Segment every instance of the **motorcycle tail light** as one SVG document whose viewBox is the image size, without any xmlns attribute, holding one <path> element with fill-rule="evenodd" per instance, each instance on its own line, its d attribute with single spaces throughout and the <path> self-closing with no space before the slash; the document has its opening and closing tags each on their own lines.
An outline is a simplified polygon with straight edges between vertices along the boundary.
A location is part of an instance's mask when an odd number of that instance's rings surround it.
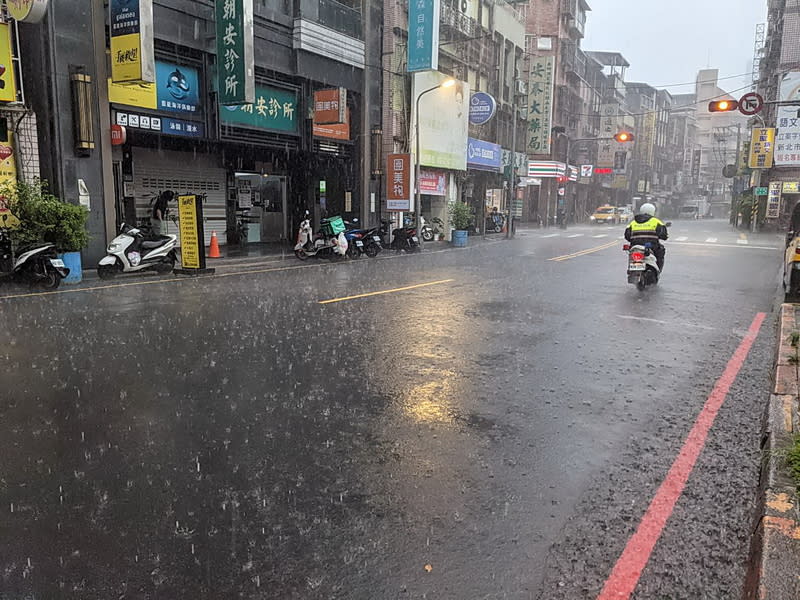
<svg viewBox="0 0 800 600">
<path fill-rule="evenodd" d="M 644 260 L 645 256 L 643 253 L 639 252 L 635 252 L 631 254 L 631 259 L 636 262 L 640 262 Z"/>
</svg>

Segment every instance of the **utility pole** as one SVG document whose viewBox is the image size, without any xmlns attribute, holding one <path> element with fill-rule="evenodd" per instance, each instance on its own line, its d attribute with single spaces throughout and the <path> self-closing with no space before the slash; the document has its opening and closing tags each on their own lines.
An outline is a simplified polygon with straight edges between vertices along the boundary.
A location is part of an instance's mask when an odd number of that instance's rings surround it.
<svg viewBox="0 0 800 600">
<path fill-rule="evenodd" d="M 515 55 L 512 86 L 512 136 L 508 185 L 508 203 L 507 201 L 508 214 L 506 222 L 506 239 L 510 239 L 512 235 L 513 204 L 516 196 L 516 154 L 517 132 L 518 123 L 517 122 L 517 73 L 518 59 L 515 51 Z M 483 228 L 485 232 L 486 225 L 484 216 Z"/>
</svg>

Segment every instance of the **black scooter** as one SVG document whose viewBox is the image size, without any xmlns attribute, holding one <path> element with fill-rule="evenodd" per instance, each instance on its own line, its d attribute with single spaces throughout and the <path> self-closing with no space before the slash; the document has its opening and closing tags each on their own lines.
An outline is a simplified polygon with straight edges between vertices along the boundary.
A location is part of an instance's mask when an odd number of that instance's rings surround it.
<svg viewBox="0 0 800 600">
<path fill-rule="evenodd" d="M 27 283 L 33 286 L 38 286 L 48 290 L 54 290 L 60 286 L 62 280 L 68 276 L 70 271 L 58 257 L 54 245 L 50 243 L 39 243 L 26 246 L 20 248 L 15 259 L 10 232 L 11 228 L 7 226 L 8 214 L 3 214 L 2 223 L 0 227 L 0 280 Z"/>
<path fill-rule="evenodd" d="M 416 227 L 414 227 L 409 219 L 405 219 L 404 227 L 402 227 L 391 229 L 395 222 L 389 220 L 382 219 L 380 232 L 383 240 L 388 243 L 388 247 L 396 251 L 417 252 L 421 249 Z M 391 230 L 391 237 L 389 234 L 390 228 Z"/>
</svg>

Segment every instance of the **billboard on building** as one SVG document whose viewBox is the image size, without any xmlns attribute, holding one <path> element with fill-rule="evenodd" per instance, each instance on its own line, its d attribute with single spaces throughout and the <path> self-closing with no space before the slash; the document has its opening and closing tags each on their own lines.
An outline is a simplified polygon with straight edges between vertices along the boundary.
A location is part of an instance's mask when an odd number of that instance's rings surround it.
<svg viewBox="0 0 800 600">
<path fill-rule="evenodd" d="M 314 112 L 313 123 L 317 125 L 344 124 L 347 120 L 347 116 L 346 112 L 347 104 L 347 92 L 346 88 L 341 87 L 314 91 Z"/>
<path fill-rule="evenodd" d="M 466 153 L 468 141 L 468 104 L 470 93 L 469 83 L 457 80 L 455 85 L 429 92 L 419 102 L 420 165 L 463 171 L 466 170 Z M 428 71 L 414 74 L 413 99 L 412 106 L 416 106 L 417 97 L 420 93 L 435 87 L 445 81 L 448 77 L 436 71 Z M 416 111 L 412 111 L 412 150 L 416 149 L 416 142 L 413 138 L 416 131 Z"/>
<path fill-rule="evenodd" d="M 13 62 L 10 23 L 0 23 L 0 101 L 7 102 L 12 102 L 17 100 L 17 90 Z"/>
<path fill-rule="evenodd" d="M 255 129 L 270 130 L 293 134 L 299 134 L 298 93 L 294 90 L 258 85 L 255 90 L 255 102 L 249 104 L 220 106 L 220 119 L 223 126 L 226 124 L 242 126 Z"/>
<path fill-rule="evenodd" d="M 409 0 L 408 7 L 408 49 L 407 72 L 414 72 L 438 69 L 439 40 L 440 0 Z"/>
<path fill-rule="evenodd" d="M 527 106 L 528 128 L 527 150 L 528 154 L 549 154 L 552 122 L 554 79 L 554 56 L 544 56 L 542 57 L 531 57 L 530 63 Z"/>
<path fill-rule="evenodd" d="M 781 166 L 793 166 L 800 165 L 800 120 L 796 106 L 778 106 L 777 111 L 777 117 L 776 121 L 778 126 L 775 147 L 774 164 Z M 800 72 L 792 71 L 783 75 L 780 87 L 780 101 L 800 101 Z"/>
<path fill-rule="evenodd" d="M 154 82 L 155 76 L 153 17 L 153 7 L 152 0 L 110 0 L 109 10 L 110 18 L 111 76 L 113 82 Z"/>
<path fill-rule="evenodd" d="M 252 0 L 216 0 L 216 37 L 218 88 L 218 96 L 220 105 L 234 105 L 253 104 L 255 100 L 254 45 L 254 21 Z"/>
</svg>

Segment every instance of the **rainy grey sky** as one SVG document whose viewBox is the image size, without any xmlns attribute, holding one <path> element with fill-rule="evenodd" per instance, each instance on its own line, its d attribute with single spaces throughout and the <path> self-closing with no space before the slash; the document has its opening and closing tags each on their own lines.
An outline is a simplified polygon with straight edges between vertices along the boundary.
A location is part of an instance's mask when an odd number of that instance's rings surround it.
<svg viewBox="0 0 800 600">
<path fill-rule="evenodd" d="M 694 81 L 698 69 L 710 66 L 719 69 L 720 77 L 739 76 L 720 81 L 721 87 L 729 92 L 744 86 L 743 74 L 749 69 L 753 56 L 756 24 L 766 21 L 766 0 L 727 0 L 727 2 L 707 0 L 673 0 L 669 2 L 655 2 L 651 0 L 588 0 L 592 10 L 588 15 L 586 38 L 582 43 L 584 50 L 620 51 L 631 64 L 627 77 L 627 81 L 644 81 L 657 87 Z M 693 91 L 692 87 L 669 87 L 670 93 L 688 93 Z"/>
</svg>

